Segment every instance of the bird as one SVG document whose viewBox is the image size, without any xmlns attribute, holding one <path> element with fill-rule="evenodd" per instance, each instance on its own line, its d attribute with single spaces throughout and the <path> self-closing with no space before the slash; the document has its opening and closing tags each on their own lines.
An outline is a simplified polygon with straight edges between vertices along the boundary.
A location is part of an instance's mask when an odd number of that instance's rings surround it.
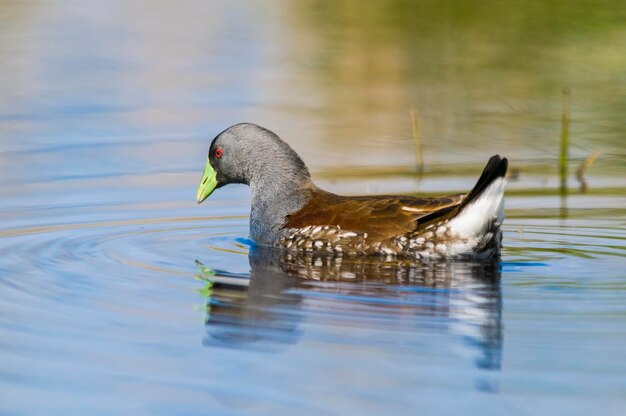
<svg viewBox="0 0 626 416">
<path fill-rule="evenodd" d="M 211 142 L 206 163 L 196 197 L 198 205 L 211 195 L 215 189 L 231 184 L 248 184 L 251 190 L 250 238 L 258 245 L 274 247 L 286 250 L 356 256 L 406 257 L 412 259 L 452 259 L 469 260 L 492 259 L 500 256 L 502 241 L 501 225 L 504 219 L 504 193 L 508 160 L 498 155 L 491 156 L 473 189 L 469 193 L 434 197 L 424 197 L 385 195 L 363 196 L 342 196 L 323 190 L 314 183 L 306 165 L 300 156 L 274 132 L 253 123 L 238 123 L 219 133 Z"/>
</svg>

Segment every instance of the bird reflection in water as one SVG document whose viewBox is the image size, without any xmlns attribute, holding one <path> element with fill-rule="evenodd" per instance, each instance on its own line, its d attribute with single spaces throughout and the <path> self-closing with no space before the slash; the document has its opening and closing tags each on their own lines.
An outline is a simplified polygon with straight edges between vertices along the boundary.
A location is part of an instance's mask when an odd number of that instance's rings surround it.
<svg viewBox="0 0 626 416">
<path fill-rule="evenodd" d="M 213 270 L 201 265 L 199 277 L 206 282 L 207 309 L 205 345 L 233 348 L 247 348 L 271 350 L 297 343 L 305 331 L 299 328 L 304 320 L 323 325 L 362 326 L 384 326 L 384 330 L 407 330 L 424 334 L 442 333 L 452 335 L 454 344 L 466 347 L 477 368 L 484 370 L 500 370 L 503 336 L 501 315 L 500 266 L 498 262 L 418 262 L 398 259 L 384 260 L 377 258 L 353 258 L 307 253 L 296 253 L 256 247 L 249 252 L 250 274 L 238 275 Z M 493 382 L 482 379 L 477 381 L 480 390 L 492 391 L 497 389 Z M 349 331 L 344 331 L 344 339 L 323 339 L 324 342 L 337 342 L 354 343 Z M 362 342 L 383 344 L 387 340 L 369 339 Z M 421 344 L 407 347 L 420 348 Z"/>
</svg>

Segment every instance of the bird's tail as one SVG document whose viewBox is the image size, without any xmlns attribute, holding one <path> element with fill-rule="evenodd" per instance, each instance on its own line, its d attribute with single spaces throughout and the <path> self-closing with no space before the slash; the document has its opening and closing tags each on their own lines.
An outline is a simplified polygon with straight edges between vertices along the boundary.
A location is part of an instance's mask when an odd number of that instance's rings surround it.
<svg viewBox="0 0 626 416">
<path fill-rule="evenodd" d="M 499 179 L 504 179 L 508 168 L 508 160 L 498 155 L 494 155 L 489 160 L 475 186 L 464 199 L 459 208 L 459 212 L 471 205 L 481 197 L 485 192 L 487 188 Z"/>
<path fill-rule="evenodd" d="M 489 160 L 475 186 L 465 197 L 460 204 L 443 208 L 426 215 L 418 219 L 417 235 L 427 234 L 429 229 L 434 228 L 440 240 L 437 245 L 446 246 L 445 255 L 451 258 L 457 257 L 486 258 L 495 256 L 499 253 L 501 238 L 500 226 L 504 219 L 504 191 L 506 183 L 505 175 L 508 167 L 508 160 L 496 155 Z"/>
<path fill-rule="evenodd" d="M 499 228 L 504 218 L 504 191 L 506 183 L 505 175 L 508 167 L 508 159 L 495 155 L 488 162 L 475 186 L 468 194 L 457 208 L 449 223 L 452 233 L 464 239 L 474 240 L 477 245 L 488 244 L 500 233 Z"/>
</svg>

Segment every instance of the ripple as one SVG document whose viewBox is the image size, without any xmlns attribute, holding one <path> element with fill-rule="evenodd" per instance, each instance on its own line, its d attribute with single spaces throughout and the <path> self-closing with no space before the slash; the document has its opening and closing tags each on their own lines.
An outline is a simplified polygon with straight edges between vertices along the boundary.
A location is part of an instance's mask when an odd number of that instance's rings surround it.
<svg viewBox="0 0 626 416">
<path fill-rule="evenodd" d="M 188 277 L 193 269 L 194 253 L 203 253 L 214 251 L 245 254 L 245 249 L 239 241 L 237 231 L 248 225 L 241 217 L 173 217 L 167 218 L 142 219 L 62 224 L 15 228 L 0 232 L 0 250 L 9 254 L 3 258 L 2 267 L 5 272 L 0 279 L 1 283 L 35 296 L 48 296 L 54 284 L 62 288 L 67 280 L 72 280 L 72 284 L 97 285 L 99 280 L 130 282 L 148 277 L 154 279 L 160 275 L 168 277 L 177 276 Z M 33 284 L 34 277 L 38 279 L 37 284 Z"/>
<path fill-rule="evenodd" d="M 612 220 L 603 221 L 595 220 L 569 220 L 566 224 L 554 225 L 553 220 L 543 220 L 539 224 L 528 221 L 513 220 L 506 224 L 505 229 L 504 254 L 509 254 L 517 258 L 533 259 L 542 261 L 575 258 L 590 259 L 610 258 L 621 259 L 626 255 L 626 227 L 622 224 L 617 224 Z"/>
</svg>

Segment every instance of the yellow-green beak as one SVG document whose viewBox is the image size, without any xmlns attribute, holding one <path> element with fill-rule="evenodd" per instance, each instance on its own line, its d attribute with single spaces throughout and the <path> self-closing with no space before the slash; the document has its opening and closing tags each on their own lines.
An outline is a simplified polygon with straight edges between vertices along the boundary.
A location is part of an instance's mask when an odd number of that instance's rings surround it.
<svg viewBox="0 0 626 416">
<path fill-rule="evenodd" d="M 205 200 L 213 192 L 217 185 L 216 174 L 215 170 L 212 167 L 209 160 L 207 161 L 197 193 L 197 203 L 199 204 Z"/>
</svg>

